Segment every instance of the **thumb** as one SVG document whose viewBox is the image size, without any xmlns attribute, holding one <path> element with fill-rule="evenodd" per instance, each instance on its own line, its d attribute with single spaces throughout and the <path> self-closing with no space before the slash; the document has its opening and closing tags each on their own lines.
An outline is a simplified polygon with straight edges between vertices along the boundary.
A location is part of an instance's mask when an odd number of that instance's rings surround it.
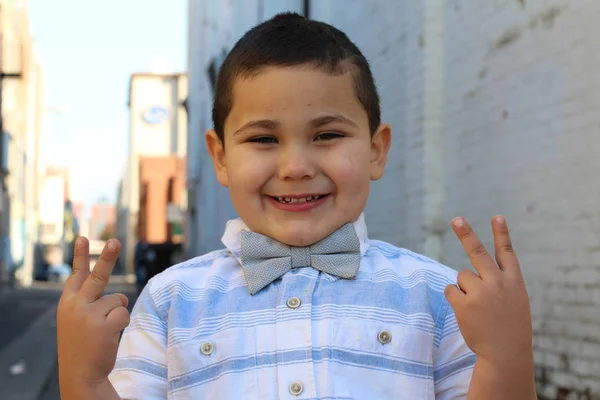
<svg viewBox="0 0 600 400">
<path fill-rule="evenodd" d="M 445 287 L 444 294 L 447 300 L 456 314 L 458 303 L 464 298 L 465 294 L 456 284 L 450 284 Z"/>
<path fill-rule="evenodd" d="M 114 309 L 107 315 L 106 322 L 110 326 L 112 331 L 116 333 L 119 333 L 125 329 L 129 325 L 130 321 L 130 315 L 128 311 L 125 307 L 119 307 Z"/>
<path fill-rule="evenodd" d="M 127 296 L 121 293 L 118 294 L 121 299 L 121 300 L 123 307 L 127 308 L 129 304 L 129 300 Z"/>
</svg>

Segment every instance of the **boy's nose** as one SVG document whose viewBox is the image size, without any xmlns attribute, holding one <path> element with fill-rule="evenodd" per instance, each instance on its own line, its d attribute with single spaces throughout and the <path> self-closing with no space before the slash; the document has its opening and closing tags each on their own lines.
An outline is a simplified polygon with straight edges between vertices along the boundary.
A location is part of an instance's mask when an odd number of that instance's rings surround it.
<svg viewBox="0 0 600 400">
<path fill-rule="evenodd" d="M 290 149 L 281 153 L 279 158 L 278 173 L 280 180 L 295 180 L 308 179 L 314 177 L 317 169 L 309 153 L 305 150 L 296 148 L 297 149 Z"/>
</svg>

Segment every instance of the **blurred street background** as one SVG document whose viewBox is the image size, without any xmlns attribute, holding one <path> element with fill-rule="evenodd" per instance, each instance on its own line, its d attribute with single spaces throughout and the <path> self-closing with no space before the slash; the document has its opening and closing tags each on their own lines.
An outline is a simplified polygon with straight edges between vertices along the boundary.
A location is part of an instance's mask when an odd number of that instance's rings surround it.
<svg viewBox="0 0 600 400">
<path fill-rule="evenodd" d="M 0 0 L 0 400 L 57 399 L 55 309 L 64 280 L 70 272 L 74 239 L 81 235 L 90 238 L 93 265 L 107 238 L 118 237 L 124 247 L 109 290 L 126 292 L 132 303 L 148 278 L 179 261 L 219 248 L 225 221 L 235 216 L 227 191 L 216 182 L 204 142 L 204 131 L 209 128 L 215 75 L 226 53 L 247 29 L 279 12 L 290 10 L 331 24 L 345 31 L 369 58 L 382 98 L 383 120 L 392 124 L 393 142 L 385 177 L 374 184 L 366 213 L 370 236 L 422 253 L 459 270 L 470 265 L 448 225 L 453 216 L 465 215 L 488 245 L 492 244 L 488 220 L 497 213 L 506 215 L 524 271 L 532 305 L 537 386 L 540 400 L 600 400 L 600 72 L 600 2 L 593 0 L 129 0 Z"/>
</svg>

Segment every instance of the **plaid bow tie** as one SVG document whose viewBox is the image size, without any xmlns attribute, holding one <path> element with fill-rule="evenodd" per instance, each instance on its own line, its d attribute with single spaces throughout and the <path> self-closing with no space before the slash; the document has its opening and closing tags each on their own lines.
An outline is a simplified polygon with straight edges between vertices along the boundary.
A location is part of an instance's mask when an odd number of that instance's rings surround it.
<svg viewBox="0 0 600 400">
<path fill-rule="evenodd" d="M 250 294 L 253 295 L 292 269 L 311 266 L 320 271 L 342 278 L 348 279 L 356 277 L 360 264 L 360 243 L 353 224 L 348 223 L 324 239 L 310 246 L 304 247 L 288 246 L 276 240 L 261 234 L 245 230 L 241 231 L 241 262 Z"/>
</svg>

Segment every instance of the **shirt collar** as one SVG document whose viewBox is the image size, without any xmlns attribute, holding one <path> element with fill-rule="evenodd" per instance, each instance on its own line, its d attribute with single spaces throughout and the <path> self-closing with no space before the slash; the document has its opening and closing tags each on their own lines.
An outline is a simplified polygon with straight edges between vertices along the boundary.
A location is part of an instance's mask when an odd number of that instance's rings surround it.
<svg viewBox="0 0 600 400">
<path fill-rule="evenodd" d="M 242 230 L 249 230 L 246 224 L 239 218 L 233 219 L 227 222 L 224 234 L 221 239 L 222 242 L 227 248 L 241 264 L 240 254 L 241 244 L 241 234 Z M 367 229 L 363 212 L 353 224 L 360 242 L 360 246 L 361 256 L 364 256 L 369 247 L 369 242 L 367 233 Z"/>
</svg>

